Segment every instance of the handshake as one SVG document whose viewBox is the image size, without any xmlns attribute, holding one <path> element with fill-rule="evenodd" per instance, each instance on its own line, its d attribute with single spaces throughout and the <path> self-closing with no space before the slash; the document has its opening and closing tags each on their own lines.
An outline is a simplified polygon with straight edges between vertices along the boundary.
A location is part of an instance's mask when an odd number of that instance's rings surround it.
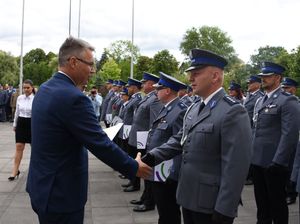
<svg viewBox="0 0 300 224">
<path fill-rule="evenodd" d="M 149 163 L 148 159 L 150 154 L 148 152 L 142 159 L 141 157 L 141 153 L 139 152 L 136 157 L 135 159 L 138 163 L 138 170 L 136 176 L 141 178 L 146 179 L 152 175 L 153 171 L 153 170 L 150 166 L 154 167 L 154 157 L 152 156 L 150 156 L 153 160 L 153 163 Z"/>
</svg>

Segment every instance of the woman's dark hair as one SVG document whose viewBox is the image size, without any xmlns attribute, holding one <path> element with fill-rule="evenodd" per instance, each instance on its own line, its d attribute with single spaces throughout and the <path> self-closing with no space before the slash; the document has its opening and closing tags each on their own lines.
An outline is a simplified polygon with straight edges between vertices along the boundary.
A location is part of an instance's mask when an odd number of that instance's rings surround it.
<svg viewBox="0 0 300 224">
<path fill-rule="evenodd" d="M 28 84 L 32 87 L 32 91 L 35 96 L 35 89 L 33 83 L 30 79 L 26 79 L 23 83 L 24 84 Z"/>
</svg>

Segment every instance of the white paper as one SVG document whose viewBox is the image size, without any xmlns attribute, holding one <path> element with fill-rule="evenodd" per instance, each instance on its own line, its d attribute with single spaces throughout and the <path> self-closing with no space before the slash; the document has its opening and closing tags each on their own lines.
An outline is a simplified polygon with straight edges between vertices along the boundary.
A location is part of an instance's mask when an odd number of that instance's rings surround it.
<svg viewBox="0 0 300 224">
<path fill-rule="evenodd" d="M 112 121 L 111 124 L 111 126 L 113 126 L 117 124 L 124 122 L 123 121 L 119 116 L 115 116 Z"/>
<path fill-rule="evenodd" d="M 123 128 L 123 138 L 124 140 L 128 138 L 129 136 L 129 134 L 131 130 L 131 125 L 124 125 Z"/>
<path fill-rule="evenodd" d="M 109 122 L 109 125 L 112 121 L 112 114 L 106 114 L 106 120 L 108 124 Z"/>
<path fill-rule="evenodd" d="M 123 125 L 123 123 L 119 123 L 114 126 L 113 126 L 110 127 L 102 130 L 106 133 L 110 140 L 113 140 L 114 138 L 117 134 Z"/>
<path fill-rule="evenodd" d="M 153 170 L 154 170 L 154 181 L 159 182 L 165 182 L 170 173 L 170 168 L 171 168 L 173 164 L 173 160 L 171 159 L 166 161 L 165 161 L 155 166 Z"/>
<path fill-rule="evenodd" d="M 150 131 L 137 131 L 137 149 L 145 149 L 146 147 L 147 140 L 149 132 Z"/>
</svg>

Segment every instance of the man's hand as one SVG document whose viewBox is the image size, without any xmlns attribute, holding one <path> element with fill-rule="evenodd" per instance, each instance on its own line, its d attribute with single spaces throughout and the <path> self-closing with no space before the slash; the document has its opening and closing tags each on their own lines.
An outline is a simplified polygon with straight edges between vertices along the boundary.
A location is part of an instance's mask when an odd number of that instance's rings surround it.
<svg viewBox="0 0 300 224">
<path fill-rule="evenodd" d="M 135 159 L 138 163 L 139 166 L 138 169 L 136 176 L 145 179 L 152 175 L 152 171 L 153 172 L 151 167 L 150 167 L 141 160 L 141 153 L 139 152 L 136 157 Z"/>
</svg>

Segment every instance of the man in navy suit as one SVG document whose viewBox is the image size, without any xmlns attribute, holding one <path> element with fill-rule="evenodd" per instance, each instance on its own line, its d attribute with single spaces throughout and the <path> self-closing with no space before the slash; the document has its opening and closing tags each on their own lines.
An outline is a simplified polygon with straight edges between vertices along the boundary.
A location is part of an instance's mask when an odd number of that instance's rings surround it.
<svg viewBox="0 0 300 224">
<path fill-rule="evenodd" d="M 94 48 L 85 41 L 71 37 L 68 37 L 59 50 L 59 70 L 52 78 L 42 85 L 35 97 L 32 108 L 32 150 L 27 185 L 26 189 L 30 196 L 32 207 L 38 215 L 40 223 L 83 223 L 84 215 L 84 207 L 87 200 L 88 170 L 88 156 L 87 149 L 99 159 L 132 180 L 136 175 L 144 178 L 151 173 L 151 169 L 140 160 L 140 154 L 135 160 L 131 158 L 109 139 L 99 125 L 90 100 L 81 92 L 82 86 L 86 85 L 89 79 L 95 72 L 93 54 Z"/>
</svg>

